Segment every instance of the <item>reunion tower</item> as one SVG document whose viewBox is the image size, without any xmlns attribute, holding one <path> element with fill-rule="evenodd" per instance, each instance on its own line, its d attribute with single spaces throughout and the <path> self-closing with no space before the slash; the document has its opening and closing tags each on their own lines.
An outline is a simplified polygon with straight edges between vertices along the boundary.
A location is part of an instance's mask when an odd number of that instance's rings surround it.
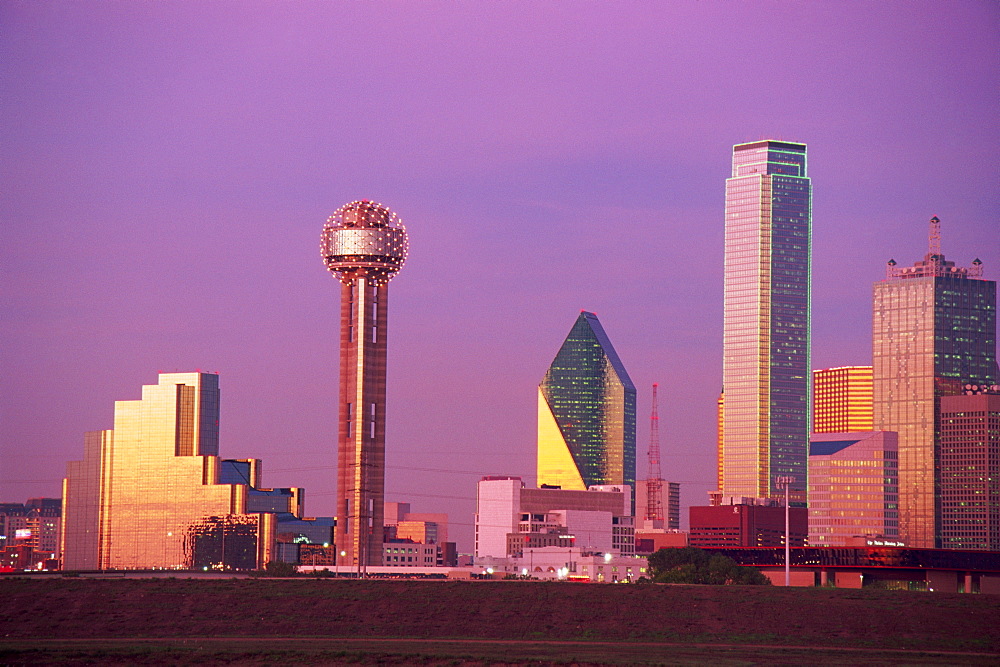
<svg viewBox="0 0 1000 667">
<path fill-rule="evenodd" d="M 407 233 L 397 215 L 381 204 L 363 200 L 350 202 L 339 209 L 328 219 L 321 234 L 321 254 L 327 267 L 341 282 L 339 418 L 338 436 L 337 521 L 334 535 L 338 565 L 357 566 L 360 572 L 368 565 L 382 565 L 385 455 L 386 344 L 388 283 L 404 264 L 408 248 Z"/>
</svg>

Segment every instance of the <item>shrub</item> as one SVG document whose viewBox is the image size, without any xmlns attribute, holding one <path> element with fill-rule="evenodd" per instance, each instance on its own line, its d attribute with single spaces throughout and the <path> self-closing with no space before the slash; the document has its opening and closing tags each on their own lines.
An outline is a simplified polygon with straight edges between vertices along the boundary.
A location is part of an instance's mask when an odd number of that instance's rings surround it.
<svg viewBox="0 0 1000 667">
<path fill-rule="evenodd" d="M 270 577 L 291 577 L 296 575 L 297 571 L 297 565 L 281 561 L 270 561 L 266 563 L 264 570 L 264 575 Z"/>
</svg>

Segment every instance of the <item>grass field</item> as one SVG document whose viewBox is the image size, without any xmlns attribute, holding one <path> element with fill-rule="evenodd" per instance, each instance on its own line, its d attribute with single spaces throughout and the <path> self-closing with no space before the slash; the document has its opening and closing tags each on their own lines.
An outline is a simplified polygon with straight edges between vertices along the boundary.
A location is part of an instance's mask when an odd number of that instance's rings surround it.
<svg viewBox="0 0 1000 667">
<path fill-rule="evenodd" d="M 759 664 L 1000 664 L 1000 596 L 810 588 L 623 585 L 483 581 L 469 582 L 371 581 L 320 579 L 82 579 L 57 577 L 48 579 L 0 578 L 0 664 L 341 664 L 621 664 L 736 665 Z"/>
</svg>

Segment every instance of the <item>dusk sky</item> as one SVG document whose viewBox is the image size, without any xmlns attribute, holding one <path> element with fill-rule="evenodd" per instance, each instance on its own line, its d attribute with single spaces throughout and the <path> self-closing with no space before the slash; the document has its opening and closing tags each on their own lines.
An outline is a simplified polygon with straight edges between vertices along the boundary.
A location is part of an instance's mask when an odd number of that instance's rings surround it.
<svg viewBox="0 0 1000 667">
<path fill-rule="evenodd" d="M 398 213 L 410 234 L 410 259 L 390 285 L 386 501 L 410 501 L 414 512 L 448 512 L 461 551 L 471 551 L 476 482 L 484 474 L 513 474 L 534 485 L 537 386 L 581 309 L 596 312 L 638 389 L 638 474 L 645 477 L 652 382 L 658 382 L 663 477 L 681 483 L 682 521 L 715 485 L 715 409 L 721 386 L 724 192 L 733 144 L 765 137 L 806 142 L 813 189 L 813 368 L 871 363 L 871 291 L 890 258 L 909 266 L 927 251 L 927 219 L 940 216 L 945 257 L 967 267 L 978 256 L 989 279 L 1000 277 L 1000 5 L 992 1 L 917 2 L 59 2 L 6 0 L 0 4 L 0 217 L 2 357 L 0 503 L 59 495 L 66 462 L 83 458 L 83 432 L 113 427 L 113 401 L 138 398 L 160 371 L 219 371 L 222 390 L 221 455 L 262 458 L 265 486 L 305 486 L 307 515 L 332 515 L 335 501 L 339 287 L 318 256 L 321 225 L 336 208 L 353 199 L 378 200 Z"/>
</svg>

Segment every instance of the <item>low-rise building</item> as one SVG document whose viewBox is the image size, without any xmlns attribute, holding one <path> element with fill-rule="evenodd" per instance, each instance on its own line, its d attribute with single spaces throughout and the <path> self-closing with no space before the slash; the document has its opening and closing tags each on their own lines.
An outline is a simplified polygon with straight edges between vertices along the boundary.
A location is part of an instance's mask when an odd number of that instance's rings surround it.
<svg viewBox="0 0 1000 667">
<path fill-rule="evenodd" d="M 627 485 L 598 485 L 585 491 L 554 488 L 527 489 L 520 477 L 487 477 L 480 481 L 477 490 L 476 539 L 476 557 L 510 558 L 528 548 L 553 546 L 562 548 L 570 546 L 592 552 L 608 552 L 623 556 L 633 555 L 635 550 L 634 519 L 631 513 L 631 488 Z"/>
<path fill-rule="evenodd" d="M 870 432 L 813 433 L 810 440 L 808 505 L 809 546 L 847 546 L 852 537 L 875 537 L 894 541 L 899 538 L 898 495 L 898 456 L 897 433 L 890 431 L 868 431 Z"/>
<path fill-rule="evenodd" d="M 718 505 L 690 507 L 690 530 L 688 538 L 690 546 L 703 548 L 722 547 L 775 547 L 784 545 L 785 523 L 785 506 L 774 499 L 739 497 L 724 497 Z M 808 534 L 808 517 L 806 507 L 789 507 L 790 539 L 791 546 L 805 546 Z"/>
</svg>

